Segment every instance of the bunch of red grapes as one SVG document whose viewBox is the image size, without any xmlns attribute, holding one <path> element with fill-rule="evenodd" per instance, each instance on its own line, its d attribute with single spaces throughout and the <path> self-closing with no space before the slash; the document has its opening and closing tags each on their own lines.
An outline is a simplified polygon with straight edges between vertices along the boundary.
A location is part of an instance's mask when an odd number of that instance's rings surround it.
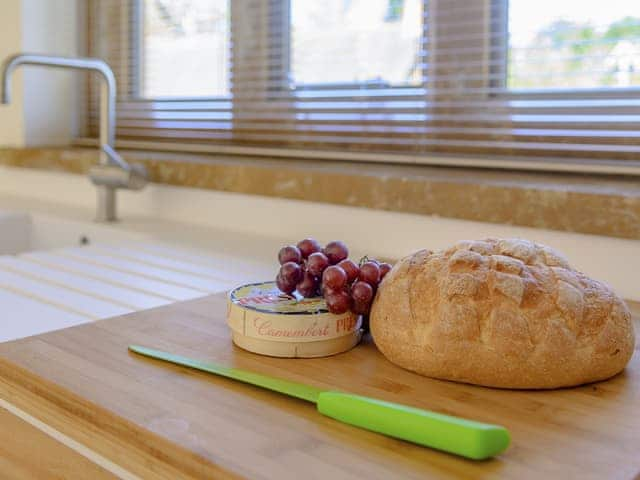
<svg viewBox="0 0 640 480">
<path fill-rule="evenodd" d="M 375 293 L 380 282 L 391 269 L 391 265 L 365 257 L 357 264 L 348 258 L 349 254 L 347 246 L 341 241 L 331 241 L 323 248 L 315 239 L 307 238 L 294 245 L 286 245 L 279 251 L 278 258 L 281 266 L 276 281 L 278 287 L 283 293 L 292 294 L 295 290 L 304 297 L 323 296 L 331 313 L 340 314 L 350 310 L 357 314 L 368 316 Z"/>
</svg>

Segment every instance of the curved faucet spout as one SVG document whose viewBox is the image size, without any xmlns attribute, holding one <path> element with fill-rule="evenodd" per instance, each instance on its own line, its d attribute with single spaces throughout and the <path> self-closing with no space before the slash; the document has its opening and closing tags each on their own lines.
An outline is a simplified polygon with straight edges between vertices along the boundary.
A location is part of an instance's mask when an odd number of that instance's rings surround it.
<svg viewBox="0 0 640 480">
<path fill-rule="evenodd" d="M 100 156 L 99 167 L 90 168 L 89 176 L 98 189 L 98 201 L 96 218 L 100 221 L 112 221 L 116 219 L 116 203 L 115 192 L 116 188 L 137 189 L 143 188 L 147 181 L 147 173 L 142 165 L 129 165 L 115 150 L 115 120 L 116 84 L 114 75 L 109 65 L 100 59 L 65 57 L 24 53 L 11 56 L 2 65 L 1 92 L 0 101 L 5 104 L 10 102 L 10 82 L 12 73 L 20 66 L 27 65 L 84 70 L 95 72 L 101 76 L 100 115 Z"/>
<path fill-rule="evenodd" d="M 115 142 L 115 117 L 116 83 L 113 72 L 107 63 L 97 58 L 85 58 L 65 57 L 25 53 L 13 55 L 5 60 L 2 66 L 2 93 L 0 97 L 1 102 L 5 104 L 9 103 L 11 97 L 10 82 L 13 71 L 21 65 L 29 65 L 94 71 L 100 75 L 104 89 L 103 93 L 106 111 L 101 120 L 101 142 L 113 147 Z"/>
</svg>

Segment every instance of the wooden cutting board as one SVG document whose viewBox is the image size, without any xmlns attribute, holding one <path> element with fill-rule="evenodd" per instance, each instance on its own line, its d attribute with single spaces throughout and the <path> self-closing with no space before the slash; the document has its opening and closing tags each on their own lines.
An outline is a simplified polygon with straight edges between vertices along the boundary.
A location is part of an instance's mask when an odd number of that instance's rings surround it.
<svg viewBox="0 0 640 480">
<path fill-rule="evenodd" d="M 212 296 L 84 325 L 0 345 L 0 397 L 142 478 L 217 478 L 236 475 L 254 478 L 354 478 L 380 479 L 441 477 L 568 478 L 632 478 L 640 473 L 640 355 L 638 351 L 624 373 L 606 382 L 556 391 L 504 391 L 429 379 L 397 368 L 386 360 L 369 341 L 344 354 L 322 359 L 280 359 L 254 355 L 232 346 L 225 322 L 225 295 Z M 137 356 L 126 351 L 131 342 L 324 387 L 343 390 L 506 426 L 512 433 L 512 446 L 498 458 L 482 462 L 470 461 L 351 427 L 317 414 L 314 405 L 221 378 Z"/>
</svg>

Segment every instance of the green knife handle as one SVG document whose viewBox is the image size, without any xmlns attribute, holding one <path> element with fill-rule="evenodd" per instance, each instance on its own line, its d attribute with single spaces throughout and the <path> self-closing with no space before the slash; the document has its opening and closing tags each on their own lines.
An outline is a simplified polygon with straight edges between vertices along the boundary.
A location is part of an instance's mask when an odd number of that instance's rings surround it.
<svg viewBox="0 0 640 480">
<path fill-rule="evenodd" d="M 498 454 L 508 447 L 510 440 L 508 431 L 500 426 L 477 422 L 406 406 L 346 393 L 328 391 L 319 393 L 317 407 L 319 412 L 334 419 L 362 428 L 411 442 L 477 460 L 489 458 Z"/>
</svg>

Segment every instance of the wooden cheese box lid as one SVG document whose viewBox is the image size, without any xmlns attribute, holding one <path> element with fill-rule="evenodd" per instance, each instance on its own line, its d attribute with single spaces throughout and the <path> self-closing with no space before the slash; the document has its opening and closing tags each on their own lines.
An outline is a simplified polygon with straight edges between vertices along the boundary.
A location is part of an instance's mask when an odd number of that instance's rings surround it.
<svg viewBox="0 0 640 480">
<path fill-rule="evenodd" d="M 272 281 L 239 286 L 230 292 L 228 298 L 227 324 L 231 328 L 233 342 L 238 346 L 251 352 L 278 357 L 292 357 L 306 358 L 328 356 L 347 351 L 357 345 L 361 337 L 361 318 L 350 311 L 339 315 L 329 313 L 323 297 L 305 298 L 295 293 L 291 295 L 282 293 Z"/>
</svg>

